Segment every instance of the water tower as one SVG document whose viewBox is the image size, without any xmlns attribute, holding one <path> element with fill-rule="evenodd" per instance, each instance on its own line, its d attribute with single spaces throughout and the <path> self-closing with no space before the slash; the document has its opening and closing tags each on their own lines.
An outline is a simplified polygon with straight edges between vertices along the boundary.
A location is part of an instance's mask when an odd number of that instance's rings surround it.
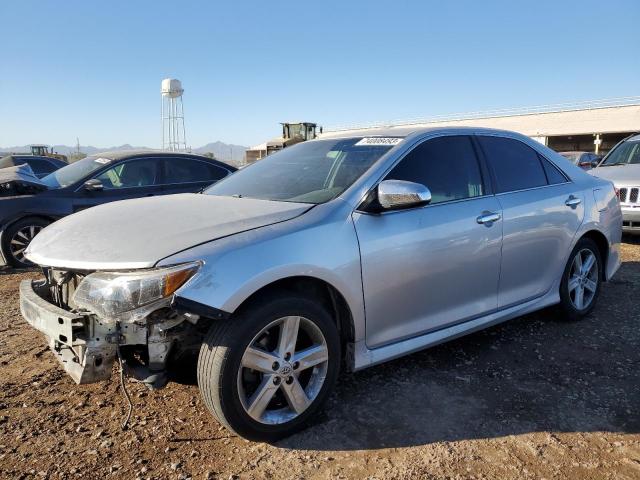
<svg viewBox="0 0 640 480">
<path fill-rule="evenodd" d="M 187 151 L 186 142 L 184 120 L 184 113 L 182 95 L 184 91 L 180 81 L 176 79 L 167 78 L 161 81 L 161 94 L 162 106 L 161 110 L 162 128 L 162 149 L 172 151 Z"/>
</svg>

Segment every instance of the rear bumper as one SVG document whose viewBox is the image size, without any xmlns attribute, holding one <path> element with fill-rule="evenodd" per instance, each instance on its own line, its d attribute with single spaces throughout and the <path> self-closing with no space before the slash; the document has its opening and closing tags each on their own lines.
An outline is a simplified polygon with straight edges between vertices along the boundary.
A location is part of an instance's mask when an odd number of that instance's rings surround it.
<svg viewBox="0 0 640 480">
<path fill-rule="evenodd" d="M 20 308 L 22 316 L 32 327 L 41 332 L 46 336 L 51 349 L 64 369 L 73 379 L 77 384 L 91 383 L 107 379 L 111 376 L 112 365 L 116 355 L 116 345 L 100 339 L 92 339 L 89 330 L 94 327 L 88 317 L 70 312 L 60 308 L 46 301 L 46 288 L 37 282 L 26 280 L 20 283 Z"/>
</svg>

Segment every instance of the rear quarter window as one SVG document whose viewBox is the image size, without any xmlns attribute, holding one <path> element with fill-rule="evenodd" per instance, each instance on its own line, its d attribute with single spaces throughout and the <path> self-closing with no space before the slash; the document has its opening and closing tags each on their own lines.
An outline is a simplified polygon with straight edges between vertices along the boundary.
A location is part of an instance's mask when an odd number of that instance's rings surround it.
<svg viewBox="0 0 640 480">
<path fill-rule="evenodd" d="M 568 181 L 567 177 L 554 165 L 548 160 L 540 155 L 540 161 L 541 161 L 547 177 L 549 183 L 550 185 L 564 183 Z"/>
</svg>

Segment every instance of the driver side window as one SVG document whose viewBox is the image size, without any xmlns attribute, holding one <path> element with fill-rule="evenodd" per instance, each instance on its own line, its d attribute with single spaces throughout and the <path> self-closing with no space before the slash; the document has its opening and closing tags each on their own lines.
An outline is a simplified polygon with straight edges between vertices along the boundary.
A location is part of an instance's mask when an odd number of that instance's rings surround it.
<svg viewBox="0 0 640 480">
<path fill-rule="evenodd" d="M 156 185 L 160 182 L 159 173 L 159 161 L 155 159 L 140 159 L 123 162 L 105 171 L 96 177 L 103 185 L 104 190 L 109 190 L 123 188 L 142 187 Z"/>
<path fill-rule="evenodd" d="M 425 141 L 416 147 L 392 169 L 384 180 L 401 180 L 419 183 L 424 185 L 431 191 L 432 197 L 431 204 L 480 196 L 484 195 L 484 188 L 479 164 L 472 141 L 468 136 L 445 136 Z"/>
</svg>

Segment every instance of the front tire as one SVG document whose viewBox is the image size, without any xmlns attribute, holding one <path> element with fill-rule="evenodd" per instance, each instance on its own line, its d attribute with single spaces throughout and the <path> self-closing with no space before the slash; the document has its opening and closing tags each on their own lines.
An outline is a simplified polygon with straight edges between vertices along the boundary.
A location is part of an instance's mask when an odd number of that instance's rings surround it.
<svg viewBox="0 0 640 480">
<path fill-rule="evenodd" d="M 21 268 L 26 268 L 34 265 L 24 257 L 24 252 L 35 236 L 45 227 L 51 223 L 44 219 L 35 217 L 28 217 L 20 220 L 12 224 L 3 232 L 2 239 L 2 252 L 8 263 L 14 267 Z"/>
<path fill-rule="evenodd" d="M 560 307 L 561 312 L 570 320 L 578 320 L 589 314 L 595 307 L 600 291 L 603 267 L 600 252 L 595 242 L 587 238 L 582 238 L 575 246 L 570 256 L 562 277 L 560 291 L 561 302 Z"/>
<path fill-rule="evenodd" d="M 320 303 L 294 294 L 258 302 L 228 320 L 215 322 L 211 327 L 202 345 L 198 360 L 198 384 L 205 404 L 218 421 L 236 434 L 251 440 L 272 442 L 290 435 L 303 428 L 325 402 L 337 379 L 340 362 L 340 341 L 336 325 L 327 311 Z"/>
</svg>

